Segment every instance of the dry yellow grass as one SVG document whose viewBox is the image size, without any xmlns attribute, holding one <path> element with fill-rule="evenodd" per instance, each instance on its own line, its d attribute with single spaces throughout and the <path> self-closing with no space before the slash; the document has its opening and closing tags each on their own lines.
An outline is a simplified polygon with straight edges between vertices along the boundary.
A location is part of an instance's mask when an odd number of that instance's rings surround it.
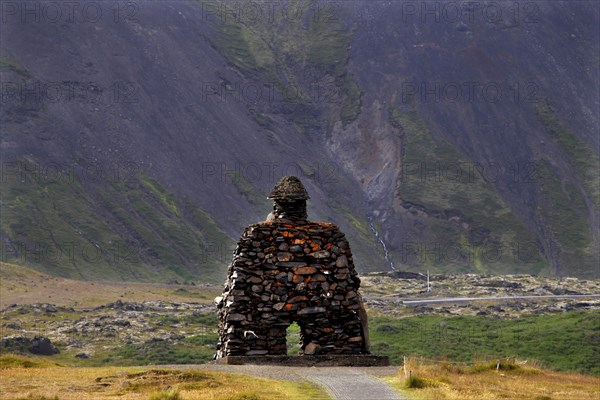
<svg viewBox="0 0 600 400">
<path fill-rule="evenodd" d="M 164 400 L 170 399 L 179 400 L 245 400 L 276 399 L 287 400 L 324 399 L 329 398 L 319 389 L 307 383 L 273 380 L 238 374 L 209 371 L 180 370 L 168 368 L 134 367 L 73 368 L 63 367 L 25 368 L 13 367 L 1 369 L 0 390 L 3 399 L 10 400 L 22 399 L 75 400 L 118 399 L 129 400 L 154 398 Z M 170 393 L 172 397 L 166 395 Z"/>
<path fill-rule="evenodd" d="M 221 294 L 222 288 L 215 286 L 204 285 L 200 286 L 137 283 L 99 282 L 81 281 L 50 276 L 26 267 L 0 262 L 0 309 L 12 303 L 22 304 L 47 303 L 69 307 L 95 307 L 118 300 L 139 302 L 152 300 L 211 303 L 216 295 Z"/>
<path fill-rule="evenodd" d="M 412 385 L 425 387 L 406 389 L 408 382 L 404 374 L 404 368 L 400 369 L 399 375 L 388 379 L 390 383 L 407 394 L 419 400 L 529 400 L 600 400 L 600 378 L 586 375 L 560 373 L 539 368 L 526 363 L 513 360 L 503 361 L 498 371 L 494 362 L 487 362 L 476 363 L 471 366 L 462 366 L 440 363 L 433 364 L 413 358 L 409 358 L 406 367 L 408 373 L 412 372 L 413 381 Z"/>
</svg>

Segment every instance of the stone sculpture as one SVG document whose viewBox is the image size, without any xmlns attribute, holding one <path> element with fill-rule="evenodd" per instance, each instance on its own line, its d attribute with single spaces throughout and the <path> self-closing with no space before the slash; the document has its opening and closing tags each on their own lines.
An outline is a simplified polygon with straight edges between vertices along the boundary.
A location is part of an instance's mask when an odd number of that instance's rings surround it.
<svg viewBox="0 0 600 400">
<path fill-rule="evenodd" d="M 336 224 L 321 222 L 307 221 L 306 202 L 310 197 L 298 178 L 286 175 L 277 183 L 268 197 L 274 201 L 273 212 L 267 217 L 267 221 L 248 226 L 239 241 L 230 264 L 223 294 L 216 299 L 219 312 L 219 336 L 216 358 L 236 356 L 287 355 L 286 330 L 293 321 L 299 325 L 301 336 L 301 354 L 307 355 L 368 354 L 366 315 L 359 292 L 360 280 L 355 270 L 349 243 Z"/>
</svg>

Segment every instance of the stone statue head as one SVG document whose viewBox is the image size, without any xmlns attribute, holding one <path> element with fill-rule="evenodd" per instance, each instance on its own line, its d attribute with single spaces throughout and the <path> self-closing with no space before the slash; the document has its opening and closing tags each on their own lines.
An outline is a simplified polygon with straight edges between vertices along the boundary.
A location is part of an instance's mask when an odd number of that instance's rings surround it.
<svg viewBox="0 0 600 400">
<path fill-rule="evenodd" d="M 300 179 L 294 176 L 283 176 L 274 187 L 268 197 L 274 201 L 273 211 L 267 219 L 271 220 L 307 221 L 306 202 L 310 197 Z"/>
</svg>

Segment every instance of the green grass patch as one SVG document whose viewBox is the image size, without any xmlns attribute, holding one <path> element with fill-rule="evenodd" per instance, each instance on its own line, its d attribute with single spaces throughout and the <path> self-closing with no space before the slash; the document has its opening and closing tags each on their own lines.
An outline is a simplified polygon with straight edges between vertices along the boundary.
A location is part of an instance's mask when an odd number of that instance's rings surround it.
<svg viewBox="0 0 600 400">
<path fill-rule="evenodd" d="M 46 360 L 41 360 L 14 354 L 4 354 L 0 356 L 0 369 L 11 368 L 38 368 L 55 367 L 61 365 L 54 362 L 50 362 Z"/>
<path fill-rule="evenodd" d="M 180 392 L 176 389 L 171 389 L 169 390 L 163 391 L 156 393 L 150 395 L 149 400 L 181 400 Z"/>
<path fill-rule="evenodd" d="M 539 361 L 544 367 L 565 372 L 576 372 L 600 375 L 600 312 L 568 312 L 554 315 L 525 316 L 514 320 L 503 320 L 482 316 L 422 316 L 406 318 L 374 317 L 369 320 L 371 347 L 371 351 L 376 354 L 388 355 L 393 364 L 401 364 L 404 356 L 419 356 L 451 361 L 470 362 L 474 360 L 514 357 Z"/>
<path fill-rule="evenodd" d="M 416 376 L 415 377 L 414 375 L 409 377 L 406 381 L 406 387 L 409 388 L 415 388 L 417 389 L 433 387 L 438 387 L 440 386 L 439 382 L 436 381 L 432 379 Z"/>
<path fill-rule="evenodd" d="M 166 341 L 150 341 L 145 343 L 125 345 L 113 350 L 107 355 L 101 359 L 99 365 L 110 365 L 127 366 L 160 364 L 200 364 L 212 360 L 215 352 L 216 338 L 215 334 L 215 341 L 208 346 L 203 339 L 201 344 L 192 338 L 186 338 L 183 342 L 177 343 L 173 343 Z"/>
<path fill-rule="evenodd" d="M 204 326 L 210 328 L 217 326 L 217 315 L 213 313 L 209 313 L 205 314 L 196 314 L 188 316 L 183 317 L 181 321 L 191 324 L 196 324 Z"/>
</svg>

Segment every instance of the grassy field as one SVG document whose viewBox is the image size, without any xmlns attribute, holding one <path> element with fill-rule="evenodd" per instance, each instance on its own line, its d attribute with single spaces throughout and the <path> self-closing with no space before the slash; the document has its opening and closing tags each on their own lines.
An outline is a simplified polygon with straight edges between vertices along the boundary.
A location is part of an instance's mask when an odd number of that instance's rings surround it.
<svg viewBox="0 0 600 400">
<path fill-rule="evenodd" d="M 559 313 L 552 315 L 536 315 L 504 320 L 487 316 L 456 316 L 448 317 L 432 315 L 397 318 L 385 316 L 370 316 L 371 351 L 376 354 L 388 355 L 393 365 L 401 365 L 404 356 L 421 356 L 434 359 L 443 359 L 454 362 L 466 362 L 476 359 L 494 360 L 498 358 L 515 357 L 533 362 L 556 371 L 600 375 L 600 313 L 587 311 Z M 159 315 L 146 317 L 149 325 L 155 329 L 137 342 L 127 344 L 125 332 L 116 338 L 96 338 L 90 339 L 80 335 L 70 334 L 72 338 L 89 342 L 93 349 L 91 358 L 75 358 L 82 348 L 66 348 L 63 342 L 57 341 L 61 353 L 45 358 L 65 365 L 85 367 L 150 365 L 157 364 L 198 364 L 211 360 L 214 354 L 216 339 L 216 316 L 212 314 L 200 315 L 169 316 Z M 49 316 L 39 316 L 29 324 L 22 317 L 21 322 L 24 328 L 33 331 L 38 325 L 61 319 L 76 319 L 77 315 L 65 312 Z M 298 354 L 299 328 L 294 324 L 288 331 L 288 355 Z M 177 341 L 152 339 L 170 334 L 185 333 L 185 338 Z"/>
<path fill-rule="evenodd" d="M 600 375 L 600 312 L 568 312 L 551 315 L 534 315 L 512 320 L 504 320 L 483 316 L 458 316 L 449 317 L 428 315 L 406 318 L 396 318 L 380 316 L 370 318 L 371 351 L 375 353 L 389 355 L 392 363 L 398 365 L 402 364 L 402 357 L 412 355 L 438 359 L 442 358 L 452 361 L 467 361 L 484 358 L 489 359 L 515 356 L 522 359 L 534 360 L 547 368 L 564 372 L 576 372 Z"/>
<path fill-rule="evenodd" d="M 328 399 L 322 390 L 308 383 L 273 380 L 238 374 L 211 371 L 183 370 L 167 368 L 132 367 L 105 367 L 97 368 L 63 367 L 22 357 L 10 356 L 0 356 L 1 377 L 0 390 L 3 399 L 54 400 L 116 399 L 183 400 L 247 400 L 278 399 L 293 400 Z"/>
<path fill-rule="evenodd" d="M 174 367 L 66 367 L 38 358 L 5 355 L 0 357 L 0 372 L 3 378 L 0 382 L 0 389 L 3 399 L 18 400 L 123 399 L 178 400 L 208 399 L 215 400 L 328 399 L 327 395 L 317 387 L 305 382 L 293 382 L 260 378 L 246 375 L 195 369 L 185 369 Z M 383 379 L 408 398 L 419 400 L 494 400 L 498 399 L 525 400 L 597 400 L 600 386 L 600 378 L 584 375 L 559 373 L 541 368 L 538 364 L 514 359 L 503 359 L 500 363 L 484 361 L 465 364 L 446 361 L 437 362 L 408 356 L 405 369 L 402 365 L 396 374 Z"/>
<path fill-rule="evenodd" d="M 564 374 L 542 369 L 534 363 L 529 363 L 513 359 L 496 362 L 477 362 L 470 365 L 465 365 L 446 362 L 433 363 L 415 358 L 407 358 L 406 369 L 401 368 L 397 376 L 385 379 L 394 387 L 412 398 L 420 400 L 494 400 L 498 399 L 525 400 L 587 400 L 598 399 L 600 388 L 600 378 L 574 374 Z"/>
</svg>

